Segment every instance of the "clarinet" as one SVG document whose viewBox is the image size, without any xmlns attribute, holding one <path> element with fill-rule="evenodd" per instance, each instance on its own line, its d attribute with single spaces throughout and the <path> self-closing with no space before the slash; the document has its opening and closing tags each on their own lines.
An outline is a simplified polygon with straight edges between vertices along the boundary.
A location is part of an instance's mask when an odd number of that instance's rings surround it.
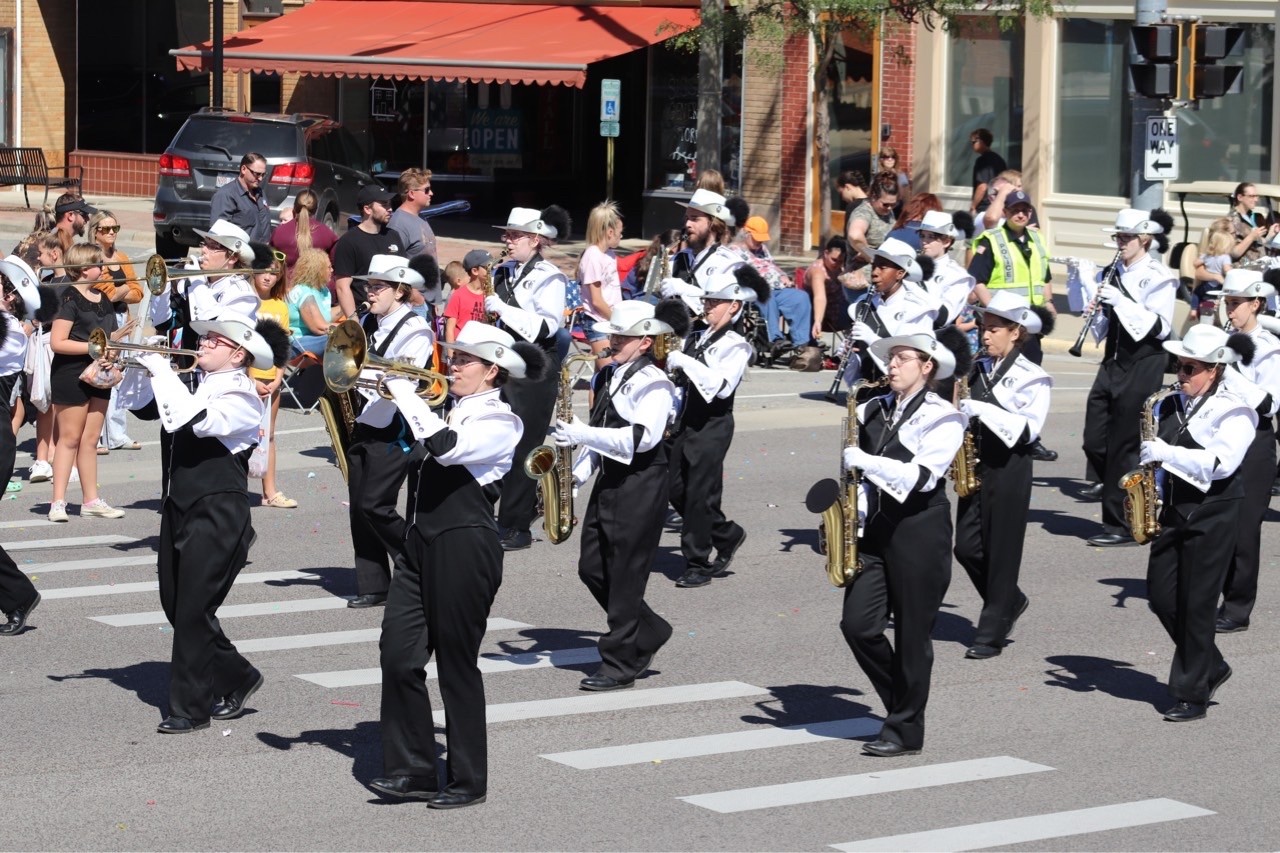
<svg viewBox="0 0 1280 853">
<path fill-rule="evenodd" d="M 1081 316 L 1082 327 L 1075 343 L 1068 351 L 1071 356 L 1082 357 L 1082 349 L 1096 315 L 1102 307 L 1100 296 L 1101 284 L 1094 297 Z M 1118 267 L 1121 255 L 1123 249 L 1118 249 L 1111 263 L 1107 277 L 1102 284 L 1109 284 L 1118 280 Z"/>
<path fill-rule="evenodd" d="M 830 401 L 836 401 L 840 384 L 848 365 L 849 360 L 855 352 L 854 340 L 850 337 L 845 343 L 844 350 L 836 369 L 835 376 L 832 383 L 825 396 Z M 854 323 L 863 323 L 870 312 L 870 296 L 856 304 Z"/>
</svg>

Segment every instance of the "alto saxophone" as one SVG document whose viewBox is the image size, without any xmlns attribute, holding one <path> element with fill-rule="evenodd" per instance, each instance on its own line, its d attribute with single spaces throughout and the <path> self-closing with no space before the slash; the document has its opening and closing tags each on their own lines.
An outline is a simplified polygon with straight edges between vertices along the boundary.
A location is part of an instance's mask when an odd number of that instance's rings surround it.
<svg viewBox="0 0 1280 853">
<path fill-rule="evenodd" d="M 662 282 L 671 276 L 671 267 L 670 256 L 663 245 L 659 245 L 656 251 L 656 257 L 652 257 L 646 275 L 644 286 L 644 294 L 651 296 L 657 296 L 661 289 Z"/>
<path fill-rule="evenodd" d="M 486 271 L 483 287 L 483 293 L 486 300 L 490 296 L 495 295 L 495 286 L 493 278 L 493 272 L 491 269 Z M 485 316 L 485 322 L 491 325 L 498 323 L 498 314 L 491 312 L 487 312 Z M 500 253 L 494 266 L 501 265 L 507 257 L 510 250 L 504 247 Z"/>
<path fill-rule="evenodd" d="M 971 421 L 966 428 L 962 445 L 958 450 L 949 471 L 957 496 L 964 498 L 972 496 L 980 489 L 981 481 L 977 472 L 977 466 L 980 460 L 977 455 L 975 437 L 977 427 Z M 955 378 L 956 405 L 961 401 L 970 397 L 968 376 Z"/>
<path fill-rule="evenodd" d="M 574 516 L 573 483 L 573 458 L 576 447 L 562 447 L 544 443 L 530 451 L 523 463 L 526 475 L 538 481 L 545 530 L 552 544 L 561 544 L 570 537 L 577 520 Z M 595 356 L 590 353 L 578 353 L 567 357 L 562 364 L 558 397 L 554 417 L 567 422 L 572 421 L 574 415 L 572 395 L 575 378 L 573 366 L 582 363 L 594 364 Z"/>
<path fill-rule="evenodd" d="M 1142 466 L 1122 476 L 1119 486 L 1125 492 L 1124 507 L 1126 523 L 1136 544 L 1148 544 L 1162 531 L 1158 519 L 1162 502 L 1157 491 L 1156 474 L 1160 463 L 1154 462 Z M 1164 398 L 1178 391 L 1180 385 L 1173 383 L 1158 390 L 1147 398 L 1143 405 L 1140 426 L 1140 441 L 1154 441 L 1157 437 L 1156 408 Z"/>
<path fill-rule="evenodd" d="M 842 472 L 839 496 L 821 511 L 820 548 L 826 556 L 826 569 L 828 578 L 833 585 L 840 588 L 850 586 L 862 568 L 858 553 L 858 497 L 861 486 L 861 474 L 856 468 Z M 859 427 L 857 417 L 858 393 L 864 388 L 872 388 L 887 384 L 887 378 L 874 381 L 859 380 L 851 387 L 847 399 L 847 412 L 843 427 L 844 431 L 842 448 L 859 446 Z"/>
</svg>

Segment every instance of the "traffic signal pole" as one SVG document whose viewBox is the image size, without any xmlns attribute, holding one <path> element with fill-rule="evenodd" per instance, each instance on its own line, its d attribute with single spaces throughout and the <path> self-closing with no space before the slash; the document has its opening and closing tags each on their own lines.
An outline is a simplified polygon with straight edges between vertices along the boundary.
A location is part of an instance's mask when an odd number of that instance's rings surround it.
<svg viewBox="0 0 1280 853">
<path fill-rule="evenodd" d="M 1164 204 L 1164 183 L 1160 181 L 1147 181 L 1144 176 L 1144 161 L 1147 123 L 1149 118 L 1166 115 L 1161 100 L 1134 94 L 1132 101 L 1131 156 L 1130 164 L 1131 180 L 1131 207 L 1141 210 L 1151 210 Z M 1167 0 L 1135 0 L 1135 26 L 1144 26 L 1162 23 L 1167 12 Z"/>
</svg>

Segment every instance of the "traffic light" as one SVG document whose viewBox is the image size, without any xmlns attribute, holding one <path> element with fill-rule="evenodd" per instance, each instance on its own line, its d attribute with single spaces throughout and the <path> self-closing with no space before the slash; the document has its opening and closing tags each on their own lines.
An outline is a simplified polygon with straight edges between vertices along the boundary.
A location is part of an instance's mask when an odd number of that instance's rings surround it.
<svg viewBox="0 0 1280 853">
<path fill-rule="evenodd" d="M 1180 40 L 1179 26 L 1175 24 L 1160 24 L 1145 26 L 1135 26 L 1130 29 L 1130 78 L 1134 93 L 1150 98 L 1171 99 L 1178 96 Z"/>
<path fill-rule="evenodd" d="M 1196 24 L 1192 36 L 1195 47 L 1191 86 L 1193 99 L 1199 100 L 1215 98 L 1238 91 L 1238 85 L 1244 69 L 1237 65 L 1222 65 L 1216 64 L 1230 55 L 1239 44 L 1244 34 L 1243 27 Z"/>
</svg>

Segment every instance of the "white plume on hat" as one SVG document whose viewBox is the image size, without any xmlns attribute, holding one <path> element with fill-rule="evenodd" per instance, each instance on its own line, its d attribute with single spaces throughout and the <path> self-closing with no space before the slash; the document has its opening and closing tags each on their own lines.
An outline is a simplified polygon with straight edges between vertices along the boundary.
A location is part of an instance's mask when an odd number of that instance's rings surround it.
<svg viewBox="0 0 1280 853">
<path fill-rule="evenodd" d="M 232 253 L 238 256 L 243 265 L 249 265 L 254 261 L 255 255 L 250 243 L 250 237 L 242 228 L 227 220 L 220 219 L 213 224 L 208 231 L 194 229 L 196 234 L 220 244 L 227 248 Z"/>
</svg>

